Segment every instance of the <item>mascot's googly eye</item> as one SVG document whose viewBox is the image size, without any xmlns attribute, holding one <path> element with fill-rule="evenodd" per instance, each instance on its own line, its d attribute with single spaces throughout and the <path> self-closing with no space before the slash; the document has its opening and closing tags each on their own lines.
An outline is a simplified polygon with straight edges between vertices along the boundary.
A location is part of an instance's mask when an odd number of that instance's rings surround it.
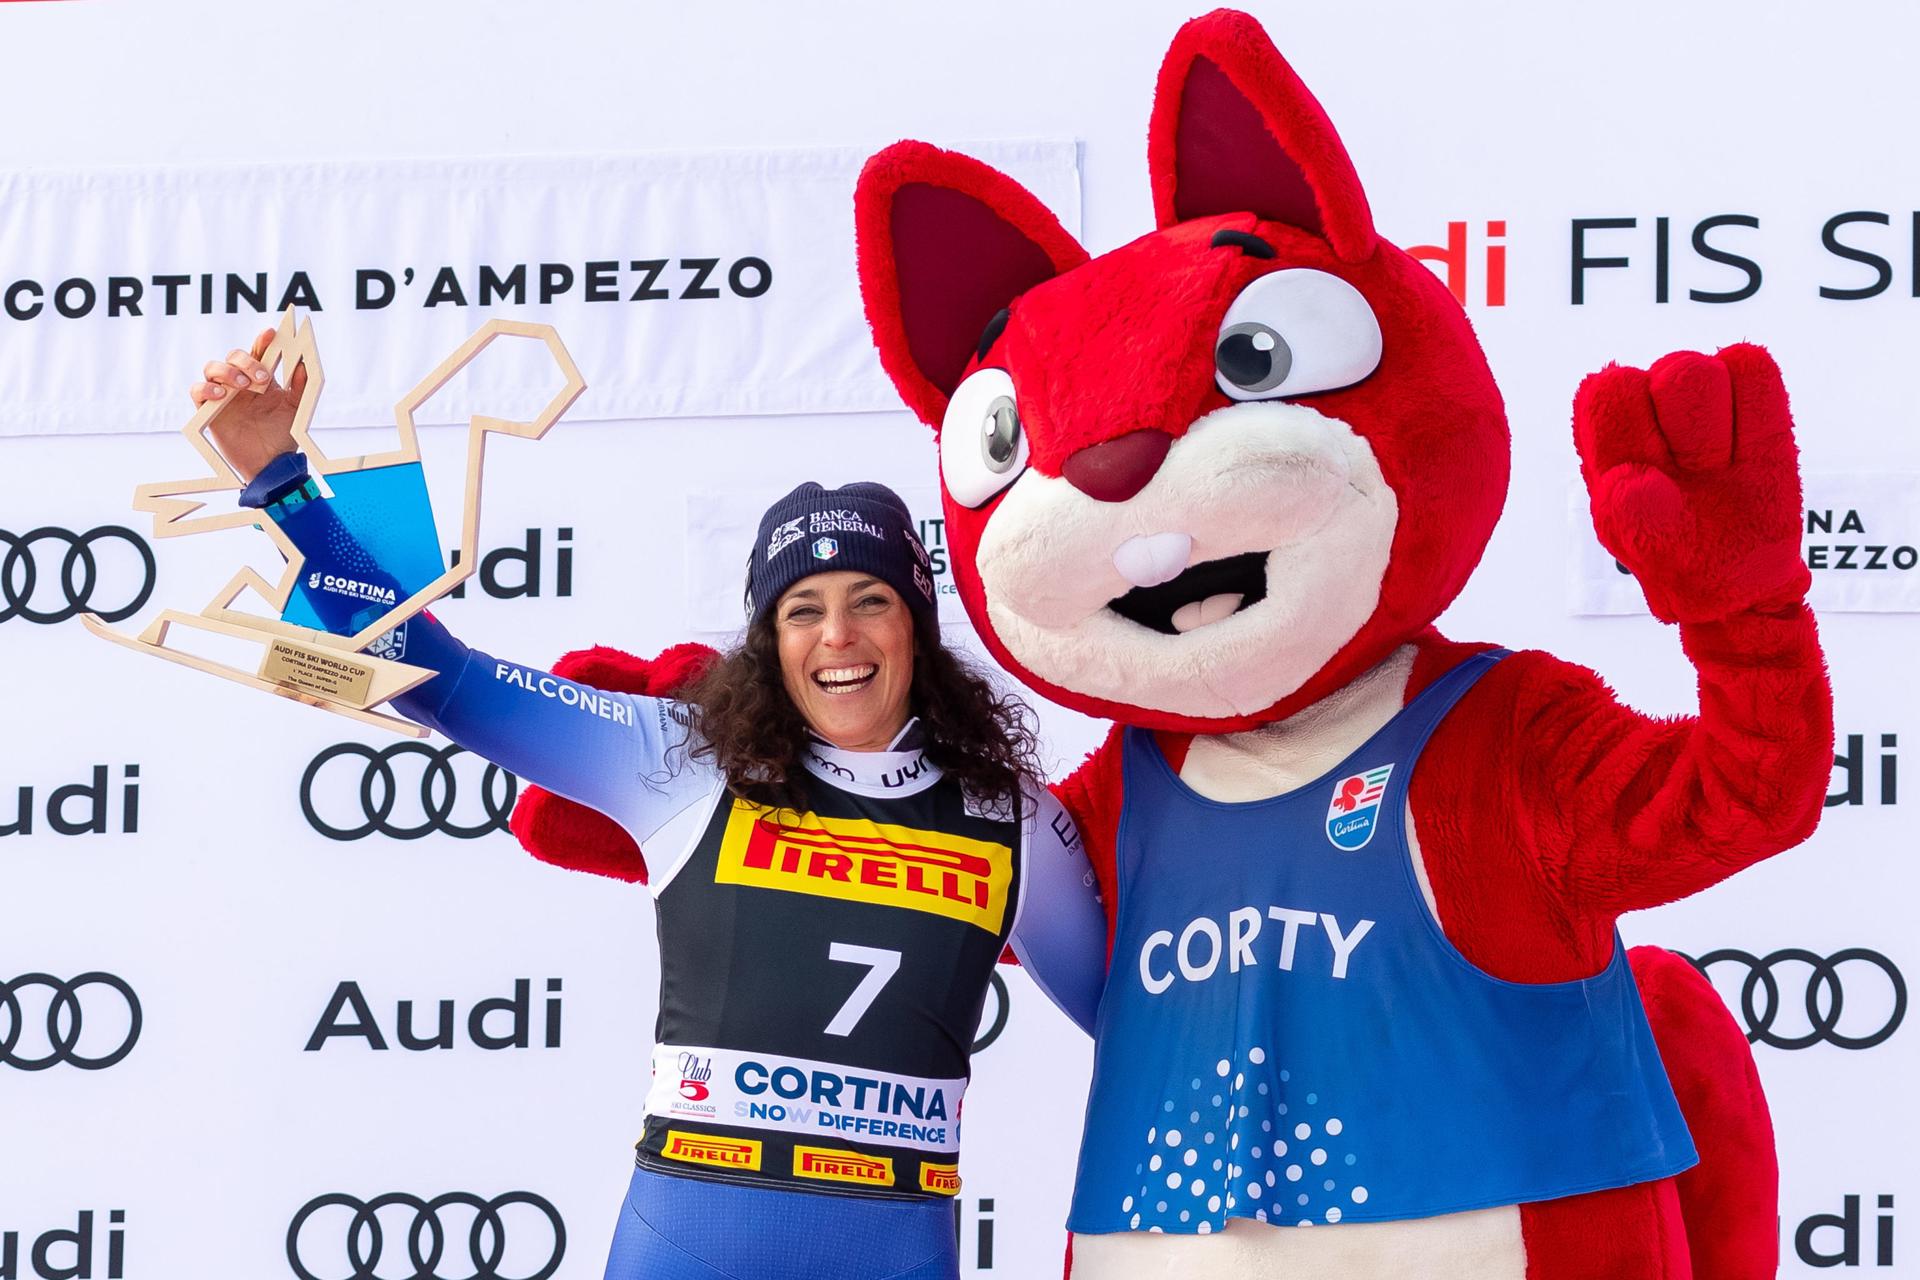
<svg viewBox="0 0 1920 1280">
<path fill-rule="evenodd" d="M 1228 307 L 1215 347 L 1216 381 L 1223 394 L 1240 401 L 1304 395 L 1348 386 L 1363 380 L 1378 366 L 1383 348 L 1379 322 L 1363 295 L 1346 281 L 1324 272 L 1304 268 L 1275 271 L 1253 280 Z"/>
<path fill-rule="evenodd" d="M 953 394 L 944 417 L 940 437 L 941 468 L 947 490 L 959 504 L 969 508 L 979 507 L 1014 481 L 1028 464 L 1028 443 L 1019 416 L 1012 379 L 1003 369 L 982 369 L 965 379 Z"/>
</svg>

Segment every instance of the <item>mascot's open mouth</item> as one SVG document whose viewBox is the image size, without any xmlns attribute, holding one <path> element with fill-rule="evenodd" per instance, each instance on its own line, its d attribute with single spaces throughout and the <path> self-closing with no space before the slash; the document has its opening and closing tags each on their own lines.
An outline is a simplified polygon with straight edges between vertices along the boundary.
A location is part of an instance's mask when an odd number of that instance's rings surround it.
<svg viewBox="0 0 1920 1280">
<path fill-rule="evenodd" d="M 1265 598 L 1267 552 L 1251 552 L 1193 565 L 1171 580 L 1152 587 L 1137 587 L 1108 603 L 1107 607 L 1125 618 L 1165 635 L 1183 634 L 1233 615 Z"/>
</svg>

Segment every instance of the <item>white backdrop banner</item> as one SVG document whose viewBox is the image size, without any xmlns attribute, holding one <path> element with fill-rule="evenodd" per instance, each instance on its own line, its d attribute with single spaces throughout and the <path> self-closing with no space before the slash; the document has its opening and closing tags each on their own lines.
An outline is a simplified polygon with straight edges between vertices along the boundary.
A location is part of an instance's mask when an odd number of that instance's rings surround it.
<svg viewBox="0 0 1920 1280">
<path fill-rule="evenodd" d="M 1101 9 L 978 0 L 961 24 L 945 8 L 847 0 L 826 25 L 806 5 L 490 5 L 390 5 L 258 6 L 236 32 L 216 5 L 0 4 L 0 106 L 18 126 L 0 140 L 0 932 L 0 1280 L 286 1280 L 397 1276 L 599 1278 L 619 1214 L 648 1083 L 659 966 L 646 890 L 536 863 L 505 828 L 523 782 L 436 737 L 416 744 L 93 640 L 75 615 L 92 608 L 128 631 L 210 598 L 241 562 L 277 571 L 268 540 L 249 529 L 158 543 L 127 501 L 134 485 L 194 469 L 186 447 L 177 428 L 194 369 L 270 322 L 284 298 L 310 307 L 329 381 L 317 418 L 345 454 L 387 448 L 393 402 L 488 317 L 554 322 L 590 386 L 545 441 L 492 446 L 475 577 L 434 612 L 466 642 L 531 666 L 597 642 L 641 653 L 736 632 L 749 534 L 762 505 L 802 481 L 882 480 L 905 496 L 944 567 L 934 441 L 889 389 L 858 313 L 850 192 L 863 157 L 901 136 L 931 137 L 1012 173 L 1076 229 L 1101 253 L 1152 225 L 1142 137 L 1158 58 L 1194 4 L 1146 0 Z M 1824 821 L 1808 843 L 1676 904 L 1627 917 L 1623 936 L 1693 956 L 1751 1041 L 1779 1148 L 1782 1276 L 1920 1276 L 1919 858 L 1915 858 L 1920 449 L 1912 354 L 1920 345 L 1915 257 L 1919 12 L 1882 0 L 1833 12 L 1616 0 L 1600 17 L 1485 0 L 1378 11 L 1249 3 L 1326 106 L 1356 160 L 1383 235 L 1418 252 L 1465 305 L 1509 406 L 1513 476 L 1500 526 L 1442 630 L 1587 665 L 1649 716 L 1693 714 L 1697 673 L 1595 541 L 1568 424 L 1579 379 L 1613 360 L 1644 367 L 1667 351 L 1759 340 L 1781 361 L 1808 480 L 1805 545 L 1835 697 L 1837 744 Z M 966 1280 L 1056 1280 L 1092 1048 L 1016 968 L 1005 969 L 977 1034 L 955 1222 Z M 527 372 L 486 362 L 428 406 L 427 421 L 512 411 Z M 1050 776 L 1063 777 L 1108 728 L 1036 698 Z M 421 430 L 442 533 L 457 526 L 462 429 Z M 278 103 L 293 59 L 323 88 L 309 109 L 227 128 L 235 103 Z M 484 1211 L 502 1222 L 499 1258 L 471 1233 Z M 404 1199 L 463 1196 L 418 1219 Z"/>
<path fill-rule="evenodd" d="M 1804 475 L 1805 504 L 1802 551 L 1813 577 L 1809 600 L 1818 613 L 1920 613 L 1920 473 L 1809 473 Z M 1593 533 L 1588 494 L 1582 486 L 1574 486 L 1568 501 L 1570 544 L 1575 550 L 1569 593 L 1569 610 L 1578 615 L 1645 614 L 1645 599 L 1636 581 L 1603 549 Z"/>
<path fill-rule="evenodd" d="M 394 401 L 432 365 L 417 353 L 449 350 L 494 315 L 556 324 L 591 388 L 570 416 L 610 419 L 897 409 L 898 399 L 873 358 L 853 274 L 852 193 L 865 149 L 815 148 L 720 153 L 282 164 L 0 175 L 0 435 L 157 431 L 185 421 L 182 375 L 260 329 L 290 304 L 312 312 L 330 380 L 322 420 L 366 425 L 390 419 Z M 1070 140 L 975 144 L 970 151 L 1021 180 L 1075 230 L 1080 225 L 1077 150 Z M 511 365 L 492 362 L 435 400 L 427 421 L 462 421 L 473 411 L 501 413 L 502 392 L 544 400 Z"/>
</svg>

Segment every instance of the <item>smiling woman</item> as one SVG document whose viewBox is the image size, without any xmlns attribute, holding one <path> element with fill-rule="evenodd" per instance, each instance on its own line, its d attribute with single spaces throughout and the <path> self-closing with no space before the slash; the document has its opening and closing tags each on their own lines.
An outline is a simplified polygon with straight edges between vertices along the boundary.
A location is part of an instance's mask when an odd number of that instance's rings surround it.
<svg viewBox="0 0 1920 1280">
<path fill-rule="evenodd" d="M 941 643 L 928 559 L 904 502 L 879 484 L 859 483 L 830 491 L 808 482 L 773 505 L 760 521 L 747 595 L 750 623 L 744 643 L 713 666 L 687 696 L 697 744 L 692 750 L 732 780 L 738 793 L 789 806 L 799 798 L 791 785 L 812 740 L 855 752 L 893 751 L 912 718 L 929 759 L 980 803 L 1005 804 L 1018 794 L 1022 778 L 1037 777 L 1029 711 L 1016 697 L 1001 693 Z"/>
<path fill-rule="evenodd" d="M 972 1045 L 996 962 L 1010 946 L 1045 993 L 1088 1028 L 1104 977 L 1105 921 L 1077 832 L 1035 774 L 1029 713 L 942 645 L 929 558 L 904 502 L 881 484 L 802 484 L 765 512 L 748 559 L 746 637 L 676 702 L 598 689 L 473 651 L 423 612 L 378 642 L 435 675 L 392 701 L 395 709 L 524 779 L 613 818 L 647 855 L 634 874 L 654 890 L 662 981 L 645 1125 L 607 1270 L 609 1280 L 950 1280 L 958 1274 L 950 1198 L 958 1192 L 959 1121 Z M 308 560 L 314 613 L 330 631 L 351 635 L 370 598 L 395 586 L 350 508 L 321 494 L 288 432 L 302 383 L 282 386 L 260 360 L 273 333 L 205 367 L 193 401 L 231 401 L 209 427 L 220 451 L 249 483 L 241 502 L 262 509 Z"/>
</svg>

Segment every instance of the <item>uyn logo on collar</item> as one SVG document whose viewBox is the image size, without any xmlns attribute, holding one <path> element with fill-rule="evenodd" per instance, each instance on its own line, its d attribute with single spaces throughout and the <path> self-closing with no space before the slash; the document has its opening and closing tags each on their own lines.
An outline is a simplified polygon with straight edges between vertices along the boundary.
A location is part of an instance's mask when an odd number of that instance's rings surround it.
<svg viewBox="0 0 1920 1280">
<path fill-rule="evenodd" d="M 1344 777 L 1334 784 L 1326 821 L 1327 836 L 1332 844 L 1345 851 L 1356 851 L 1366 846 L 1372 839 L 1386 786 L 1394 767 L 1392 763 Z"/>
</svg>

